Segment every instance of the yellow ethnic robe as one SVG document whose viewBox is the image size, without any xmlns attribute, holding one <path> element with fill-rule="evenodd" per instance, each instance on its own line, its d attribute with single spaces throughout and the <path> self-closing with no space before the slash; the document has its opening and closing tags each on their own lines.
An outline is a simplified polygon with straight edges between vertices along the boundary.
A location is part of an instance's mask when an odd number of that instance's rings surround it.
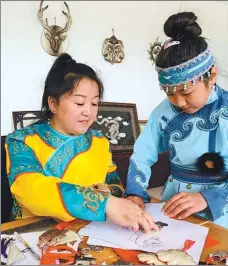
<svg viewBox="0 0 228 266">
<path fill-rule="evenodd" d="M 113 163 L 108 140 L 102 134 L 95 130 L 89 129 L 85 134 L 78 136 L 68 136 L 61 134 L 55 130 L 47 123 L 41 124 L 34 124 L 18 130 L 8 135 L 6 139 L 7 167 L 7 173 L 11 191 L 13 195 L 14 201 L 12 213 L 15 219 L 26 218 L 33 216 L 47 216 L 60 219 L 64 221 L 70 221 L 76 218 L 93 221 L 102 221 L 106 219 L 105 210 L 109 194 L 96 191 L 92 186 L 96 184 L 107 184 L 110 189 L 112 195 L 122 197 L 124 193 L 123 187 L 116 171 L 116 165 Z"/>
</svg>

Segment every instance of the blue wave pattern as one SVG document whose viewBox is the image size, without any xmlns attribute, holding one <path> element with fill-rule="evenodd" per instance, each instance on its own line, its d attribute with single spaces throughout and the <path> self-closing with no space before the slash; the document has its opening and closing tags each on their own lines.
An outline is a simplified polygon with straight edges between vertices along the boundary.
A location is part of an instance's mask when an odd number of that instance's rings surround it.
<svg viewBox="0 0 228 266">
<path fill-rule="evenodd" d="M 228 120 L 228 93 L 218 87 L 214 90 L 217 94 L 218 98 L 214 101 L 206 105 L 200 110 L 194 114 L 185 114 L 180 108 L 176 108 L 176 113 L 167 123 L 164 129 L 164 136 L 166 140 L 170 155 L 171 169 L 172 177 L 183 182 L 197 183 L 200 179 L 204 183 L 223 182 L 227 180 L 227 171 L 224 172 L 216 178 L 212 175 L 211 179 L 208 175 L 202 179 L 198 178 L 201 174 L 196 167 L 194 162 L 189 164 L 183 164 L 184 160 L 186 161 L 188 155 L 183 154 L 183 149 L 180 143 L 190 137 L 190 140 L 186 143 L 194 143 L 194 136 L 189 136 L 198 131 L 197 136 L 202 136 L 203 132 L 209 132 L 209 138 L 207 133 L 206 135 L 208 139 L 208 144 L 205 142 L 206 147 L 202 146 L 205 151 L 203 152 L 214 152 L 216 149 L 216 136 L 217 128 L 224 124 L 224 120 Z M 182 156 L 180 159 L 180 154 L 184 155 L 185 159 Z M 178 150 L 182 148 L 182 153 Z M 189 156 L 190 158 L 194 156 Z"/>
<path fill-rule="evenodd" d="M 189 137 L 192 132 L 195 124 L 199 130 L 206 131 L 211 131 L 217 128 L 219 123 L 219 119 L 222 118 L 228 121 L 228 97 L 221 97 L 216 101 L 204 106 L 203 108 L 194 114 L 189 114 L 182 112 L 178 114 L 182 115 L 173 116 L 175 117 L 169 121 L 166 126 L 164 130 L 165 135 L 170 139 L 171 137 L 174 142 L 179 142 Z"/>
<path fill-rule="evenodd" d="M 176 155 L 176 150 L 173 144 L 169 145 L 169 160 L 172 161 L 172 160 Z"/>
<path fill-rule="evenodd" d="M 146 182 L 147 180 L 145 174 L 137 168 L 136 164 L 133 159 L 130 159 L 130 161 L 128 173 L 128 178 L 130 175 L 131 179 L 130 181 L 129 177 L 127 180 L 125 196 L 132 194 L 141 196 L 144 200 L 146 202 L 150 202 L 151 198 L 147 193 L 145 190 L 146 190 L 147 186 Z"/>
</svg>

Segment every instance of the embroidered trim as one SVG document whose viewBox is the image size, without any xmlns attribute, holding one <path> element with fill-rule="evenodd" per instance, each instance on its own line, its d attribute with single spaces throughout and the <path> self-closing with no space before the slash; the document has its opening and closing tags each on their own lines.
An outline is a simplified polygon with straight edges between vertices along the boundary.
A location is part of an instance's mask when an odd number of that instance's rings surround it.
<svg viewBox="0 0 228 266">
<path fill-rule="evenodd" d="M 82 194 L 85 200 L 82 205 L 82 207 L 86 207 L 85 206 L 90 209 L 94 212 L 98 212 L 97 211 L 99 207 L 99 203 L 98 201 L 104 202 L 104 200 L 106 196 L 102 193 L 101 192 L 99 193 L 94 192 L 94 190 L 89 187 L 76 187 L 77 191 L 78 194 Z"/>
<path fill-rule="evenodd" d="M 168 72 L 170 70 L 182 69 L 183 68 L 190 65 L 190 64 L 195 63 L 196 63 L 198 59 L 199 60 L 206 56 L 206 55 L 211 53 L 211 50 L 209 46 L 208 46 L 206 50 L 201 53 L 197 56 L 179 65 L 170 67 L 168 68 L 161 68 L 156 66 L 156 70 L 159 71 Z"/>
<path fill-rule="evenodd" d="M 156 69 L 158 73 L 158 76 L 159 82 L 161 86 L 166 86 L 168 90 L 169 85 L 170 86 L 176 86 L 181 84 L 185 84 L 185 86 L 187 81 L 193 81 L 200 77 L 202 77 L 205 73 L 209 71 L 211 67 L 215 64 L 214 59 L 211 53 L 211 49 L 208 47 L 205 51 L 201 53 L 197 56 L 190 60 L 179 65 L 167 68 L 161 68 L 156 66 Z"/>
<path fill-rule="evenodd" d="M 18 219 L 22 219 L 22 209 L 19 203 L 16 199 L 14 195 L 12 193 L 13 202 L 12 211 L 12 215 L 15 220 Z"/>
<path fill-rule="evenodd" d="M 114 184 L 109 184 L 108 187 L 110 188 L 111 192 L 112 195 L 118 197 L 122 197 L 124 196 L 124 192 L 125 192 L 123 187 L 122 185 Z"/>
<path fill-rule="evenodd" d="M 130 159 L 130 163 L 128 173 L 128 175 L 132 174 L 130 173 L 133 172 L 135 182 L 142 186 L 142 184 L 140 182 L 144 183 L 146 182 L 146 177 L 144 173 L 140 170 L 138 169 L 136 164 L 133 159 Z M 138 180 L 135 179 L 139 178 L 140 180 L 140 181 L 139 183 Z"/>
</svg>

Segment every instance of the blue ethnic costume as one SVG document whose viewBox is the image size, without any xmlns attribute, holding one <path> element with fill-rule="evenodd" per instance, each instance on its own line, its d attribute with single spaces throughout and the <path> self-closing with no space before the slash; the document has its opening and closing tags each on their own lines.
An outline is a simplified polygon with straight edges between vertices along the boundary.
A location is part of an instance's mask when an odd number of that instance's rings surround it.
<svg viewBox="0 0 228 266">
<path fill-rule="evenodd" d="M 216 223 L 228 229 L 228 92 L 223 90 L 219 86 L 215 86 L 210 95 L 205 106 L 193 114 L 189 114 L 171 104 L 169 100 L 165 99 L 151 114 L 147 124 L 135 144 L 133 156 L 131 156 L 128 174 L 127 186 L 125 196 L 132 194 L 141 196 L 145 202 L 150 202 L 150 197 L 146 191 L 151 174 L 151 166 L 157 162 L 159 153 L 165 151 L 169 151 L 169 157 L 171 169 L 171 173 L 164 187 L 162 199 L 167 202 L 171 197 L 179 192 L 200 192 L 206 200 L 208 208 L 196 214 L 211 220 Z M 180 84 L 186 84 L 190 80 L 194 84 L 196 79 L 200 78 L 202 80 L 205 73 L 210 74 L 209 70 L 214 64 L 212 55 L 209 48 L 196 57 L 181 65 L 165 69 L 157 68 L 160 85 L 165 86 L 167 91 L 168 86 L 176 86 Z M 223 161 L 223 168 L 219 173 L 215 174 L 202 172 L 197 166 L 197 160 L 203 155 L 208 153 L 213 154 L 219 154 Z"/>
</svg>

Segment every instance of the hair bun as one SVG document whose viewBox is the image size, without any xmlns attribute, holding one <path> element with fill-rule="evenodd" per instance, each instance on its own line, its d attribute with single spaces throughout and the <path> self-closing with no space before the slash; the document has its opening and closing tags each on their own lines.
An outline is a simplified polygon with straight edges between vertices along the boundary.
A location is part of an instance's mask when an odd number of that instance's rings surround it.
<svg viewBox="0 0 228 266">
<path fill-rule="evenodd" d="M 76 64 L 76 61 L 67 53 L 63 53 L 61 54 L 60 54 L 56 60 L 56 63 L 59 65 L 66 65 L 64 64 L 72 63 Z"/>
<path fill-rule="evenodd" d="M 202 31 L 201 27 L 199 25 L 196 21 L 197 20 L 197 16 L 192 12 L 183 12 L 172 15 L 168 18 L 164 25 L 164 31 L 167 36 L 170 37 L 175 40 L 180 40 L 184 38 L 190 38 L 194 36 L 196 37 L 201 35 Z"/>
<path fill-rule="evenodd" d="M 57 71 L 60 76 L 64 76 L 67 73 L 72 71 L 72 67 L 74 68 L 75 64 L 76 66 L 76 61 L 67 53 L 63 53 L 59 55 L 55 61 L 55 62 L 52 67 L 54 71 Z"/>
</svg>

